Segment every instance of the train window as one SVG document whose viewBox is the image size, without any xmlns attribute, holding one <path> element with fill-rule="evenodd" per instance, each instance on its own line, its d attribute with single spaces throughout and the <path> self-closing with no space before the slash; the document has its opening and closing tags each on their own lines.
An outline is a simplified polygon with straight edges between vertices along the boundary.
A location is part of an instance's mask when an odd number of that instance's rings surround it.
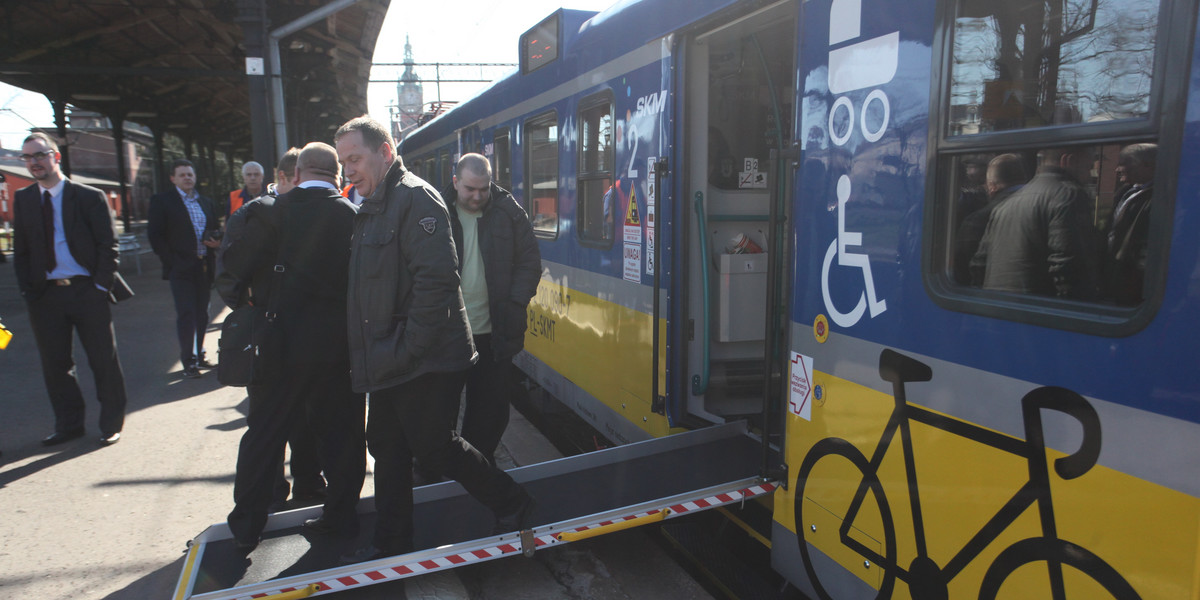
<svg viewBox="0 0 1200 600">
<path fill-rule="evenodd" d="M 558 44 L 560 29 L 561 12 L 556 12 L 521 36 L 520 42 L 521 48 L 521 64 L 523 73 L 530 73 L 554 61 L 558 56 Z"/>
<path fill-rule="evenodd" d="M 578 123 L 579 163 L 577 179 L 579 236 L 583 241 L 611 245 L 614 237 L 614 208 L 613 165 L 614 159 L 612 102 L 610 92 L 581 101 Z"/>
<path fill-rule="evenodd" d="M 512 191 L 510 134 L 508 128 L 496 131 L 494 138 L 494 154 L 493 161 L 494 177 L 498 185 L 508 191 Z"/>
<path fill-rule="evenodd" d="M 1148 117 L 1159 0 L 1128 0 L 1116 3 L 1087 0 L 996 2 L 992 0 L 960 0 L 954 27 L 950 84 L 952 103 L 958 110 L 948 119 L 949 135 L 964 135 L 1009 130 Z"/>
<path fill-rule="evenodd" d="M 439 167 L 436 187 L 440 190 L 444 189 L 450 185 L 454 165 L 448 150 L 441 150 L 438 155 Z"/>
<path fill-rule="evenodd" d="M 1040 148 L 1011 152 L 974 154 L 949 158 L 951 173 L 956 173 L 955 198 L 951 205 L 950 258 L 952 276 L 956 284 L 990 290 L 1135 307 L 1142 301 L 1150 204 L 1157 145 L 1146 142 L 1129 144 L 1103 144 Z"/>
<path fill-rule="evenodd" d="M 558 230 L 558 126 L 556 113 L 550 112 L 530 119 L 525 125 L 525 160 L 527 171 L 528 208 L 535 234 L 544 237 L 556 237 Z"/>
<path fill-rule="evenodd" d="M 955 6 L 953 32 L 945 48 L 950 54 L 939 136 L 934 209 L 926 215 L 928 265 L 935 269 L 928 279 L 934 299 L 949 308 L 1054 327 L 1108 335 L 1124 335 L 1136 330 L 1154 311 L 1141 309 L 1165 275 L 1166 239 L 1166 194 L 1153 191 L 1158 165 L 1157 147 L 1164 136 L 1154 118 L 1163 88 L 1158 26 L 1159 0 L 1110 3 L 1091 0 L 993 2 L 986 0 L 947 0 Z"/>
</svg>

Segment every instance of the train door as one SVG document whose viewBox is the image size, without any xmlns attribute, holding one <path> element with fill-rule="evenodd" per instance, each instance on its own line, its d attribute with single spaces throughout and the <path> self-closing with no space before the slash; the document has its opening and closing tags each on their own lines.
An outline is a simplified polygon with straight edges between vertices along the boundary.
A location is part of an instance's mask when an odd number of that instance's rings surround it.
<svg viewBox="0 0 1200 600">
<path fill-rule="evenodd" d="M 784 264 L 786 235 L 772 235 L 772 227 L 786 217 L 786 175 L 778 165 L 792 142 L 797 3 L 782 1 L 698 34 L 688 41 L 685 78 L 686 147 L 693 151 L 686 156 L 688 213 L 687 316 L 687 413 L 713 422 L 749 417 L 756 424 L 777 383 L 772 373 L 782 362 L 779 349 L 782 329 L 777 318 L 782 307 L 781 278 L 774 276 Z"/>
</svg>

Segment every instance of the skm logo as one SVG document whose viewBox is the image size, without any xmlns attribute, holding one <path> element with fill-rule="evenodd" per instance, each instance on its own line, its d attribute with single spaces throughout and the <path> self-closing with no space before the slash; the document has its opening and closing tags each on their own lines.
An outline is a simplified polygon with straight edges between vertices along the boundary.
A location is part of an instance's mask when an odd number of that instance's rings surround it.
<svg viewBox="0 0 1200 600">
<path fill-rule="evenodd" d="M 668 94 L 667 89 L 662 91 L 638 98 L 636 102 L 636 112 L 637 116 L 652 116 L 662 112 L 666 105 Z"/>
<path fill-rule="evenodd" d="M 857 125 L 866 141 L 872 143 L 879 141 L 886 132 L 890 118 L 890 104 L 887 94 L 877 87 L 892 81 L 897 70 L 899 50 L 899 31 L 863 41 L 841 46 L 861 36 L 861 0 L 833 0 L 830 18 L 830 41 L 828 86 L 831 93 L 838 95 L 829 111 L 828 128 L 831 141 L 837 146 L 843 146 L 850 140 Z M 822 293 L 826 310 L 835 324 L 847 328 L 856 324 L 868 309 L 872 318 L 886 311 L 886 300 L 877 299 L 868 254 L 848 251 L 849 247 L 862 245 L 862 233 L 845 231 L 845 206 L 853 192 L 850 177 L 842 175 L 836 187 L 837 201 L 837 238 L 830 243 L 822 265 Z M 838 310 L 831 297 L 828 272 L 836 255 L 838 265 L 862 269 L 865 289 L 854 308 L 844 312 Z M 875 87 L 865 97 L 857 111 L 848 93 Z M 877 126 L 868 123 L 868 109 L 876 104 L 883 115 Z"/>
</svg>

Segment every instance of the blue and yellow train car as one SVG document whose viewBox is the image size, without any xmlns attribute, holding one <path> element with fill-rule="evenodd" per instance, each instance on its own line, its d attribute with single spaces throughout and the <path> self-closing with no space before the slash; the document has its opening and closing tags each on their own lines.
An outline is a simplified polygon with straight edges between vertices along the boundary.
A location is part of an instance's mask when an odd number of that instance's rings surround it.
<svg viewBox="0 0 1200 600">
<path fill-rule="evenodd" d="M 1200 598 L 1200 403 L 1200 240 L 1196 190 L 1200 188 L 1200 70 L 1194 45 L 1198 14 L 1195 0 L 810 0 L 806 1 L 630 0 L 600 13 L 559 10 L 521 36 L 521 69 L 408 136 L 400 148 L 407 162 L 447 186 L 445 166 L 467 151 L 491 157 L 498 181 L 523 203 L 540 241 L 544 271 L 519 364 L 530 376 L 616 442 L 634 441 L 731 420 L 747 420 L 765 447 L 762 475 L 787 484 L 773 496 L 772 562 L 775 569 L 812 598 Z"/>
</svg>

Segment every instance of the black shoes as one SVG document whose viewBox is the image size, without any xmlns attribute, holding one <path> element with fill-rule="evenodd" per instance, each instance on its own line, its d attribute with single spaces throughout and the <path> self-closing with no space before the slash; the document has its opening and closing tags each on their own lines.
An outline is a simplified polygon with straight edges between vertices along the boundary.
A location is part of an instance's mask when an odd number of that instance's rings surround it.
<svg viewBox="0 0 1200 600">
<path fill-rule="evenodd" d="M 199 378 L 203 376 L 198 367 L 196 366 L 188 366 L 183 369 L 183 375 L 185 378 L 194 379 Z"/>
<path fill-rule="evenodd" d="M 308 532 L 318 535 L 336 535 L 342 537 L 355 537 L 358 533 L 358 525 L 357 521 L 347 522 L 340 522 L 322 517 L 306 520 L 303 524 L 303 529 Z"/>
<path fill-rule="evenodd" d="M 256 548 L 261 540 L 261 536 L 251 541 L 239 539 L 235 537 L 233 541 L 235 546 L 238 551 L 244 554 L 248 554 Z"/>
<path fill-rule="evenodd" d="M 117 432 L 109 435 L 104 435 L 99 439 L 99 443 L 103 446 L 110 446 L 118 442 L 121 438 L 121 432 Z"/>
<path fill-rule="evenodd" d="M 206 357 L 202 357 L 196 362 L 195 366 L 201 369 L 209 370 L 217 368 L 217 365 L 213 364 L 208 361 Z"/>
<path fill-rule="evenodd" d="M 528 528 L 532 523 L 532 515 L 536 507 L 536 503 L 532 497 L 526 496 L 524 500 L 517 510 L 507 515 L 497 517 L 493 530 L 493 535 L 498 535 L 520 531 Z"/>
<path fill-rule="evenodd" d="M 82 437 L 85 433 L 85 429 L 81 427 L 79 428 L 63 432 L 56 432 L 46 437 L 41 440 L 42 445 L 47 446 L 52 446 L 60 444 Z"/>
</svg>

